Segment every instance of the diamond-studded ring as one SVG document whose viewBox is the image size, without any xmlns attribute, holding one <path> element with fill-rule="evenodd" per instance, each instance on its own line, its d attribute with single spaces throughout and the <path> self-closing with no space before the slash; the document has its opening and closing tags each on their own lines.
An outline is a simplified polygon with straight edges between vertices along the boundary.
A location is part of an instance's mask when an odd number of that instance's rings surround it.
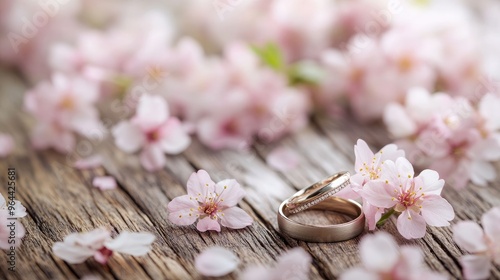
<svg viewBox="0 0 500 280">
<path fill-rule="evenodd" d="M 298 192 L 281 204 L 278 213 L 278 223 L 280 231 L 296 239 L 312 242 L 335 242 L 347 240 L 353 238 L 361 233 L 365 227 L 365 218 L 360 204 L 355 201 L 332 196 L 349 185 L 350 176 L 348 172 L 340 172 L 308 187 Z M 329 225 L 325 226 L 304 224 L 295 221 L 289 218 L 289 216 L 306 210 L 307 209 L 324 210 L 341 213 L 351 217 L 353 219 L 346 223 Z"/>
<path fill-rule="evenodd" d="M 350 172 L 339 172 L 306 188 L 303 189 L 296 193 L 291 197 L 289 198 L 286 206 L 290 211 L 290 213 L 294 214 L 304 210 L 312 206 L 337 193 L 346 187 L 350 184 Z"/>
</svg>

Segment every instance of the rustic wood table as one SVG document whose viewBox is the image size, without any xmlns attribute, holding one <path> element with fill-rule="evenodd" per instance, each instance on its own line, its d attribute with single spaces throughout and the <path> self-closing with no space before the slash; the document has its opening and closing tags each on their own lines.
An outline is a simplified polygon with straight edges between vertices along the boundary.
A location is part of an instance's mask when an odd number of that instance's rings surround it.
<svg viewBox="0 0 500 280">
<path fill-rule="evenodd" d="M 124 154 L 114 146 L 109 136 L 98 143 L 81 142 L 77 149 L 80 154 L 100 153 L 104 158 L 104 167 L 87 171 L 81 171 L 73 168 L 74 155 L 63 155 L 52 151 L 34 152 L 30 147 L 28 134 L 33 122 L 22 110 L 22 96 L 26 88 L 25 83 L 14 74 L 3 69 L 0 73 L 0 132 L 13 134 L 17 146 L 14 154 L 0 161 L 1 194 L 6 194 L 7 168 L 15 168 L 18 175 L 16 197 L 26 206 L 28 214 L 22 221 L 27 231 L 22 245 L 17 251 L 16 272 L 9 272 L 6 253 L 0 255 L 0 279 L 78 279 L 88 275 L 97 275 L 104 279 L 201 279 L 194 267 L 194 257 L 204 249 L 214 245 L 226 247 L 235 252 L 241 260 L 239 270 L 252 263 L 271 264 L 281 252 L 300 245 L 313 256 L 310 279 L 335 279 L 345 270 L 359 263 L 358 244 L 360 237 L 345 242 L 320 244 L 297 241 L 281 234 L 277 229 L 276 211 L 281 201 L 296 191 L 340 170 L 352 170 L 354 161 L 353 146 L 358 137 L 364 139 L 374 148 L 379 148 L 390 141 L 382 126 L 363 126 L 348 120 L 332 120 L 316 117 L 307 128 L 272 145 L 257 144 L 249 149 L 237 151 L 211 151 L 196 141 L 181 155 L 169 156 L 166 168 L 156 173 L 145 172 L 140 166 L 136 156 Z M 206 169 L 215 181 L 227 178 L 236 178 L 247 191 L 247 195 L 239 205 L 255 219 L 254 225 L 242 230 L 223 230 L 219 233 L 211 232 L 199 233 L 194 226 L 182 227 L 172 225 L 167 219 L 166 204 L 175 197 L 186 193 L 185 185 L 190 174 L 197 169 Z M 116 232 L 127 231 L 152 231 L 158 238 L 148 256 L 137 258 L 125 255 L 114 255 L 105 267 L 92 260 L 78 265 L 69 265 L 52 254 L 52 245 L 71 232 L 87 231 L 104 225 Z M 458 259 L 463 253 L 453 242 L 451 228 L 428 228 L 425 238 L 412 241 L 405 240 L 397 233 L 394 217 L 381 228 L 393 234 L 399 243 L 419 246 L 425 254 L 425 262 L 431 269 L 446 273 L 453 279 L 462 278 Z M 470 219 L 478 221 L 483 213 L 492 207 L 500 205 L 500 180 L 486 187 L 469 186 L 460 192 L 445 186 L 444 195 L 456 209 L 456 220 Z M 266 154 L 277 145 L 289 147 L 300 153 L 300 166 L 289 172 L 276 172 L 265 163 Z M 120 188 L 110 191 L 101 191 L 90 184 L 94 176 L 111 175 L 117 179 Z M 492 279 L 500 279 L 500 266 L 495 266 L 492 272 Z M 313 217 L 322 223 L 327 217 L 319 213 Z M 237 272 L 222 279 L 237 278 Z"/>
</svg>

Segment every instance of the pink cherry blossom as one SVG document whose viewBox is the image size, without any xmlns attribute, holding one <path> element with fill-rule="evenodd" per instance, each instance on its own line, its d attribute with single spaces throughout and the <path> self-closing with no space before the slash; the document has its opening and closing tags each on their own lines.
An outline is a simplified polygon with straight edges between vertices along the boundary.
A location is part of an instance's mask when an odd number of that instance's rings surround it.
<svg viewBox="0 0 500 280">
<path fill-rule="evenodd" d="M 98 155 L 94 155 L 89 157 L 80 159 L 74 162 L 73 166 L 76 168 L 81 170 L 88 169 L 97 168 L 101 166 L 102 164 L 102 157 Z"/>
<path fill-rule="evenodd" d="M 384 121 L 393 136 L 399 138 L 398 143 L 407 150 L 409 158 L 414 160 L 419 166 L 428 167 L 437 171 L 455 188 L 463 188 L 469 180 L 478 185 L 484 186 L 496 178 L 496 172 L 490 162 L 500 159 L 500 139 L 499 135 L 500 127 L 497 116 L 497 108 L 500 104 L 500 98 L 492 93 L 484 96 L 476 107 L 464 98 L 457 97 L 453 98 L 446 94 L 440 93 L 431 94 L 427 91 L 422 89 L 411 89 L 408 94 L 405 106 L 398 104 L 390 104 L 385 111 Z"/>
<path fill-rule="evenodd" d="M 173 154 L 177 154 L 183 151 L 187 148 L 191 141 L 189 136 L 185 131 L 180 121 L 174 117 L 170 117 L 167 103 L 163 97 L 152 95 L 143 95 L 140 99 L 135 116 L 129 121 L 122 121 L 115 126 L 112 130 L 116 145 L 122 150 L 129 153 L 133 153 L 141 150 L 140 160 L 143 167 L 149 171 L 155 171 L 165 166 L 165 158 L 164 153 Z"/>
<path fill-rule="evenodd" d="M 395 160 L 400 157 L 404 157 L 404 151 L 398 149 L 396 145 L 392 144 L 386 145 L 378 152 L 374 154 L 364 140 L 358 139 L 357 143 L 354 147 L 355 158 L 355 166 L 356 174 L 353 175 L 350 180 L 351 184 L 350 187 L 338 193 L 338 196 L 346 198 L 358 198 L 363 191 L 363 187 L 370 181 L 380 179 L 381 175 L 381 167 L 385 160 Z M 384 209 L 375 207 L 363 199 L 363 210 L 367 220 L 370 231 L 371 230 L 375 229 L 376 223 L 381 217 Z"/>
<path fill-rule="evenodd" d="M 397 220 L 397 227 L 402 236 L 408 239 L 424 237 L 426 231 L 426 224 L 439 227 L 448 226 L 455 215 L 452 207 L 440 194 L 444 185 L 444 180 L 439 179 L 439 174 L 435 171 L 427 169 L 421 172 L 418 177 L 414 177 L 413 165 L 405 158 L 399 158 L 394 162 L 387 159 L 381 167 L 381 177 L 377 180 L 368 182 L 363 189 L 362 195 L 369 204 L 384 209 L 392 209 L 400 214 Z"/>
<path fill-rule="evenodd" d="M 113 239 L 109 230 L 103 228 L 99 228 L 92 231 L 83 233 L 73 233 L 65 237 L 63 242 L 56 242 L 53 247 L 54 254 L 65 261 L 71 264 L 76 264 L 85 262 L 88 258 L 93 257 L 98 262 L 105 265 L 114 252 L 138 256 L 142 256 L 147 254 L 151 249 L 151 245 L 156 238 L 153 234 L 146 232 L 139 233 L 123 232 Z"/>
<path fill-rule="evenodd" d="M 99 138 L 103 137 L 104 130 L 99 119 L 99 114 L 95 106 L 99 96 L 99 90 L 96 84 L 80 77 L 72 77 L 57 73 L 53 75 L 52 82 L 41 82 L 33 89 L 27 92 L 24 101 L 25 108 L 37 120 L 32 139 L 34 147 L 38 149 L 54 148 L 61 152 L 68 152 L 72 150 L 75 144 L 75 139 L 74 132 L 86 137 Z"/>
<path fill-rule="evenodd" d="M 186 98 L 182 101 L 177 98 L 178 106 L 188 112 L 185 119 L 195 125 L 195 132 L 202 143 L 213 149 L 231 148 L 238 149 L 253 142 L 255 138 L 270 142 L 278 139 L 287 133 L 296 131 L 303 127 L 308 121 L 309 102 L 306 95 L 301 89 L 290 87 L 285 76 L 263 66 L 256 55 L 247 45 L 240 42 L 235 42 L 225 47 L 223 59 L 208 60 L 210 68 L 201 70 L 200 76 L 191 75 L 190 83 L 200 87 L 195 91 L 188 89 L 193 94 L 191 98 Z"/>
<path fill-rule="evenodd" d="M 462 248 L 472 254 L 461 257 L 461 263 L 465 279 L 486 279 L 490 277 L 490 270 L 493 263 L 500 265 L 500 226 L 498 222 L 500 219 L 500 207 L 495 207 L 483 214 L 481 221 L 483 228 L 473 221 L 461 221 L 453 226 L 453 240 Z"/>
<path fill-rule="evenodd" d="M 0 249 L 8 250 L 11 246 L 18 247 L 21 243 L 22 239 L 25 234 L 25 229 L 23 225 L 19 219 L 27 215 L 25 207 L 19 201 L 15 200 L 11 204 L 11 201 L 7 202 L 4 197 L 0 193 Z M 15 231 L 15 234 L 12 234 L 11 235 L 11 231 Z M 13 235 L 16 237 L 14 239 L 10 238 Z"/>
<path fill-rule="evenodd" d="M 423 254 L 419 248 L 414 246 L 403 246 L 399 247 L 392 236 L 385 232 L 377 232 L 377 233 L 364 236 L 359 245 L 360 255 L 362 263 L 362 267 L 351 268 L 342 274 L 339 279 L 344 280 L 373 279 L 416 280 L 424 279 L 433 280 L 448 279 L 445 275 L 439 274 L 431 271 L 424 266 Z"/>
<path fill-rule="evenodd" d="M 232 252 L 225 248 L 216 246 L 207 249 L 197 256 L 195 260 L 195 266 L 198 272 L 204 276 L 213 277 L 220 277 L 228 274 L 235 270 L 239 264 L 239 260 L 237 256 Z"/>
<path fill-rule="evenodd" d="M 220 231 L 222 226 L 234 229 L 240 229 L 253 224 L 253 219 L 244 211 L 235 205 L 245 196 L 245 192 L 236 180 L 232 179 L 226 179 L 215 184 L 212 180 L 207 172 L 203 170 L 199 170 L 191 175 L 187 183 L 187 194 L 173 199 L 167 206 L 169 212 L 168 219 L 173 223 L 179 225 L 191 225 L 198 219 L 197 229 L 202 232 L 210 230 Z"/>
<path fill-rule="evenodd" d="M 6 134 L 0 133 L 0 158 L 5 157 L 7 157 L 13 150 L 15 145 L 14 142 L 13 138 L 10 135 Z"/>
<path fill-rule="evenodd" d="M 291 249 L 279 256 L 277 260 L 277 264 L 272 267 L 267 267 L 260 265 L 254 265 L 246 268 L 240 277 L 243 280 L 250 280 L 254 279 L 265 280 L 288 279 L 306 280 L 309 279 L 310 267 L 312 259 L 309 253 L 308 253 L 301 247 L 297 247 L 292 249 Z"/>
<path fill-rule="evenodd" d="M 111 176 L 101 176 L 99 177 L 95 177 L 92 182 L 93 186 L 102 190 L 106 190 L 115 189 L 117 188 L 117 183 L 115 178 Z"/>
</svg>

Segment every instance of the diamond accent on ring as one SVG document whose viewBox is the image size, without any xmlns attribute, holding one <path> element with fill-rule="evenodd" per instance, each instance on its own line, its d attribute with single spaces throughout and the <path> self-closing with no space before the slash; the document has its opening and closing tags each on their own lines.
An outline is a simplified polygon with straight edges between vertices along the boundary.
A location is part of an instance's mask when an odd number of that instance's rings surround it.
<svg viewBox="0 0 500 280">
<path fill-rule="evenodd" d="M 350 180 L 348 180 L 342 184 L 334 189 L 331 190 L 323 194 L 318 198 L 305 204 L 291 210 L 290 211 L 291 214 L 295 214 L 299 212 L 303 211 L 321 202 L 337 193 L 348 185 L 350 184 Z"/>
</svg>

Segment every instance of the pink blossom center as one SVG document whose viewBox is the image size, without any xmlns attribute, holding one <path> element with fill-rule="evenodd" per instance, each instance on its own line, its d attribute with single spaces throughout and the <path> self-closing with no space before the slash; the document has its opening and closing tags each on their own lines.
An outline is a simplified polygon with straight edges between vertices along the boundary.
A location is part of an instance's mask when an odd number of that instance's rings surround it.
<svg viewBox="0 0 500 280">
<path fill-rule="evenodd" d="M 160 134 L 158 130 L 154 130 L 148 133 L 147 134 L 147 138 L 148 142 L 155 142 L 159 140 L 160 138 Z"/>
<path fill-rule="evenodd" d="M 423 198 L 425 194 L 421 192 L 422 188 L 423 187 L 419 187 L 416 191 L 415 183 L 412 179 L 411 186 L 408 190 L 400 192 L 395 188 L 394 192 L 399 194 L 392 199 L 400 203 L 396 206 L 395 210 L 402 212 L 408 208 L 412 208 L 415 212 L 419 212 L 422 207 L 418 202 Z M 402 187 L 400 184 L 400 188 Z"/>
<path fill-rule="evenodd" d="M 230 120 L 225 124 L 223 128 L 226 133 L 231 134 L 238 134 L 238 125 L 235 120 Z"/>
<path fill-rule="evenodd" d="M 100 250 L 99 248 L 99 252 L 103 255 L 102 256 L 106 257 L 110 257 L 113 253 L 113 251 L 108 249 L 109 248 L 103 247 Z"/>
<path fill-rule="evenodd" d="M 452 150 L 452 154 L 457 157 L 461 157 L 464 156 L 468 148 L 469 144 L 465 141 L 458 144 L 454 145 L 453 144 Z"/>
<path fill-rule="evenodd" d="M 403 72 L 406 72 L 410 70 L 413 66 L 413 62 L 411 58 L 412 57 L 407 56 L 403 56 L 398 62 L 399 69 Z"/>
<path fill-rule="evenodd" d="M 216 202 L 212 202 L 206 203 L 203 205 L 202 206 L 202 211 L 206 214 L 211 216 L 215 213 L 217 212 L 218 206 Z"/>
<path fill-rule="evenodd" d="M 379 173 L 381 172 L 381 168 L 379 167 L 375 167 L 375 158 L 373 158 L 373 161 L 371 166 L 365 163 L 363 163 L 363 167 L 358 171 L 362 172 L 362 176 L 369 177 L 371 181 L 372 180 L 375 180 L 380 178 L 380 177 Z"/>
<path fill-rule="evenodd" d="M 71 110 L 71 109 L 75 108 L 75 103 L 73 99 L 70 95 L 65 95 L 62 99 L 59 104 L 59 106 L 63 109 Z"/>
<path fill-rule="evenodd" d="M 415 192 L 407 192 L 400 194 L 398 197 L 398 199 L 401 204 L 406 207 L 410 207 L 414 205 L 419 200 L 420 196 L 417 196 Z"/>
</svg>

